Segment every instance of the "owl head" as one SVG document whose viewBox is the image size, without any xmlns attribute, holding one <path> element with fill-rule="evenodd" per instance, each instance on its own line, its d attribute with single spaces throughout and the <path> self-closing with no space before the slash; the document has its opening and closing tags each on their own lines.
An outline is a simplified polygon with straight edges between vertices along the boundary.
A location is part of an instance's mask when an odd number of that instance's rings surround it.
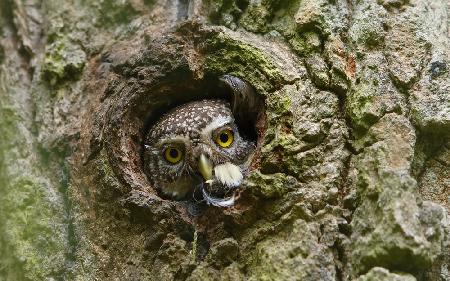
<svg viewBox="0 0 450 281">
<path fill-rule="evenodd" d="M 252 155 L 256 144 L 241 135 L 237 126 L 229 103 L 224 100 L 202 100 L 188 103 L 175 108 L 166 114 L 150 128 L 145 141 L 144 161 L 147 174 L 154 187 L 164 194 L 174 199 L 182 199 L 194 194 L 195 190 L 200 190 L 207 203 L 217 206 L 231 206 L 234 202 L 233 191 L 240 186 L 248 170 Z"/>
</svg>

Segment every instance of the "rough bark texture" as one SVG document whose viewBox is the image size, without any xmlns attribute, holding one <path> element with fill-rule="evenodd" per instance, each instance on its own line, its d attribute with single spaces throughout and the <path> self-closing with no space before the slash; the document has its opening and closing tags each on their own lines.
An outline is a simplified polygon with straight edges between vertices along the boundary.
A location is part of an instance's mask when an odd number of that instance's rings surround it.
<svg viewBox="0 0 450 281">
<path fill-rule="evenodd" d="M 43 0 L 0 0 L 0 280 L 385 280 L 450 280 L 449 168 L 450 160 L 450 3 L 446 0 L 170 0 L 112 0 L 90 1 Z M 266 102 L 266 128 L 260 139 L 260 153 L 234 207 L 226 209 L 204 206 L 194 215 L 188 203 L 161 199 L 149 184 L 142 167 L 142 140 L 149 123 L 166 110 L 185 101 L 217 96 L 217 79 L 227 73 L 250 82 Z"/>
</svg>

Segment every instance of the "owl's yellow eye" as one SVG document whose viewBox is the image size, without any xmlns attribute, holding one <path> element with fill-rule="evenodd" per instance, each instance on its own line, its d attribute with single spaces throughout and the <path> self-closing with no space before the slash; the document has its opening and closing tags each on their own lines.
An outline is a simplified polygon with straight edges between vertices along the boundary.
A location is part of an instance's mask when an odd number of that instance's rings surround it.
<svg viewBox="0 0 450 281">
<path fill-rule="evenodd" d="M 168 147 L 170 148 L 165 149 L 164 153 L 164 157 L 169 163 L 174 164 L 178 163 L 181 159 L 182 159 L 183 155 L 182 151 L 177 148 L 173 147 Z"/>
<path fill-rule="evenodd" d="M 230 129 L 225 129 L 218 134 L 215 140 L 216 143 L 220 146 L 224 148 L 226 148 L 230 147 L 234 140 L 234 138 L 233 131 L 229 130 Z"/>
</svg>

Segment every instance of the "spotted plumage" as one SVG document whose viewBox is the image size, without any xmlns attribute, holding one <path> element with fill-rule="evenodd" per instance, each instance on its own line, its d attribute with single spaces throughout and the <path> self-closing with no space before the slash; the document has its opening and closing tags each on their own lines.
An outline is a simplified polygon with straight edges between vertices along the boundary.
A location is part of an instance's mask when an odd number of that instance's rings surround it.
<svg viewBox="0 0 450 281">
<path fill-rule="evenodd" d="M 154 187 L 167 196 L 176 199 L 187 199 L 197 190 L 201 192 L 207 203 L 219 206 L 228 206 L 233 204 L 233 191 L 240 186 L 244 177 L 248 170 L 249 163 L 255 147 L 254 143 L 241 135 L 234 119 L 229 103 L 223 100 L 202 100 L 188 103 L 175 108 L 166 114 L 151 127 L 146 138 L 144 154 L 146 171 Z"/>
</svg>

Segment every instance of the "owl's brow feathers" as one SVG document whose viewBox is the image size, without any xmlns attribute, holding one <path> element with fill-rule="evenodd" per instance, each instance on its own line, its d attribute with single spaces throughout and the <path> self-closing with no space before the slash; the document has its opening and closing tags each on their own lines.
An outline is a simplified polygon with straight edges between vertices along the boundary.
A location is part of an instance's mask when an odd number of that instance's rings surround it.
<svg viewBox="0 0 450 281">
<path fill-rule="evenodd" d="M 218 118 L 214 120 L 204 128 L 203 129 L 201 132 L 202 135 L 206 135 L 210 133 L 214 130 L 218 128 L 222 127 L 233 122 L 234 120 L 235 119 L 230 116 L 219 116 Z"/>
</svg>

